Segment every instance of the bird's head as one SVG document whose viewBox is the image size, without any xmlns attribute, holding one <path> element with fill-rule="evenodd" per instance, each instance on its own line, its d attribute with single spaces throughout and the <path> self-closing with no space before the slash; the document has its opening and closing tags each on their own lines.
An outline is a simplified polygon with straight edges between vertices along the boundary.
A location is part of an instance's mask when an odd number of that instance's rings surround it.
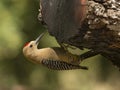
<svg viewBox="0 0 120 90">
<path fill-rule="evenodd" d="M 33 54 L 34 51 L 37 50 L 37 46 L 38 46 L 40 40 L 44 34 L 43 32 L 40 36 L 39 34 L 39 38 L 38 36 L 37 39 L 33 41 L 31 41 L 25 44 L 23 48 L 23 53 L 25 56 L 29 56 L 29 55 Z"/>
</svg>

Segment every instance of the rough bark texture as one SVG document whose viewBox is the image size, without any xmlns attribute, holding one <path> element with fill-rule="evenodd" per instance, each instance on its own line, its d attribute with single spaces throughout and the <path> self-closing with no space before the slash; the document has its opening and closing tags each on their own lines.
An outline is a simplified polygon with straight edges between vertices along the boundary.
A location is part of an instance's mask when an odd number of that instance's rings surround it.
<svg viewBox="0 0 120 90">
<path fill-rule="evenodd" d="M 75 46 L 81 49 L 82 48 L 86 48 L 90 49 L 90 52 L 84 55 L 81 55 L 81 59 L 84 59 L 93 56 L 97 54 L 100 54 L 105 57 L 109 59 L 108 60 L 112 61 L 113 64 L 120 68 L 120 0 L 88 0 L 88 2 L 85 1 L 87 0 L 41 0 L 41 5 L 42 7 L 40 15 L 42 14 L 42 17 L 43 21 L 47 24 L 48 30 L 51 35 L 55 36 L 59 43 L 65 43 L 70 45 Z M 87 6 L 82 6 L 83 2 L 87 2 Z"/>
</svg>

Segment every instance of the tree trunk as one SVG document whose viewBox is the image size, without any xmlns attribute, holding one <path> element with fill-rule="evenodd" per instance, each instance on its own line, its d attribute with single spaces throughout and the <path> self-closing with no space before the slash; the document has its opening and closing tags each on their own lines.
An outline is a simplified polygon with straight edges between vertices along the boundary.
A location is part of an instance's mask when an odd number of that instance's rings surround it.
<svg viewBox="0 0 120 90">
<path fill-rule="evenodd" d="M 105 57 L 109 60 L 112 61 L 113 64 L 120 68 L 120 0 L 74 0 L 41 0 L 41 7 L 42 7 L 41 11 L 39 15 L 42 15 L 42 19 L 47 25 L 49 33 L 55 37 L 59 43 L 64 43 L 80 48 L 80 49 L 85 48 L 90 49 L 89 53 L 81 55 L 81 60 L 85 60 L 84 59 L 95 55 L 100 54 Z"/>
</svg>

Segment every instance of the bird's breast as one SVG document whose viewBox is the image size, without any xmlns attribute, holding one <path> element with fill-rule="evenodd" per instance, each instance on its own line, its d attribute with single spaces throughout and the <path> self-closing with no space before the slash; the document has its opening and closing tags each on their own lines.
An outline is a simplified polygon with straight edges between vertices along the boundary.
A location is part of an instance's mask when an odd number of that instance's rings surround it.
<svg viewBox="0 0 120 90">
<path fill-rule="evenodd" d="M 56 52 L 51 48 L 42 48 L 44 49 L 39 49 L 37 53 L 36 52 L 37 56 L 37 60 L 40 61 L 44 59 L 47 60 L 51 59 L 52 60 L 60 60 L 60 59 Z"/>
</svg>

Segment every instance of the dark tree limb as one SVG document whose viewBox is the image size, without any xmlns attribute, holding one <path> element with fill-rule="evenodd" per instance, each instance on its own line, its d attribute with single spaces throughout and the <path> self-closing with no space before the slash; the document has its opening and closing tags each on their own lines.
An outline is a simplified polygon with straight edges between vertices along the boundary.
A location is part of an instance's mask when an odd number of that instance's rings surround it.
<svg viewBox="0 0 120 90">
<path fill-rule="evenodd" d="M 85 23 L 87 23 L 89 27 L 87 33 L 84 35 L 82 45 L 86 48 L 93 49 L 91 50 L 97 51 L 102 53 L 99 53 L 108 59 L 108 60 L 112 61 L 113 64 L 120 68 L 120 1 L 115 0 L 115 2 L 112 1 L 114 0 L 107 0 L 104 2 L 95 2 L 91 0 L 90 2 L 89 0 L 88 10 L 87 19 L 86 17 L 87 22 Z M 76 41 L 79 41 L 78 36 L 77 36 L 76 40 L 71 43 L 76 43 Z M 79 44 L 81 43 L 77 43 L 77 45 Z"/>
<path fill-rule="evenodd" d="M 115 65 L 119 68 L 120 68 L 120 0 L 88 0 L 87 4 L 89 5 L 87 6 L 83 6 L 80 4 L 87 1 L 85 0 L 41 0 L 41 5 L 42 7 L 40 15 L 42 15 L 42 19 L 46 24 L 48 28 L 49 33 L 55 37 L 59 43 L 63 43 L 77 47 L 81 49 L 84 48 L 90 49 L 90 51 L 89 52 L 82 55 L 80 55 L 82 61 L 87 58 L 88 58 L 97 54 L 100 54 L 105 57 L 109 60 Z"/>
</svg>

